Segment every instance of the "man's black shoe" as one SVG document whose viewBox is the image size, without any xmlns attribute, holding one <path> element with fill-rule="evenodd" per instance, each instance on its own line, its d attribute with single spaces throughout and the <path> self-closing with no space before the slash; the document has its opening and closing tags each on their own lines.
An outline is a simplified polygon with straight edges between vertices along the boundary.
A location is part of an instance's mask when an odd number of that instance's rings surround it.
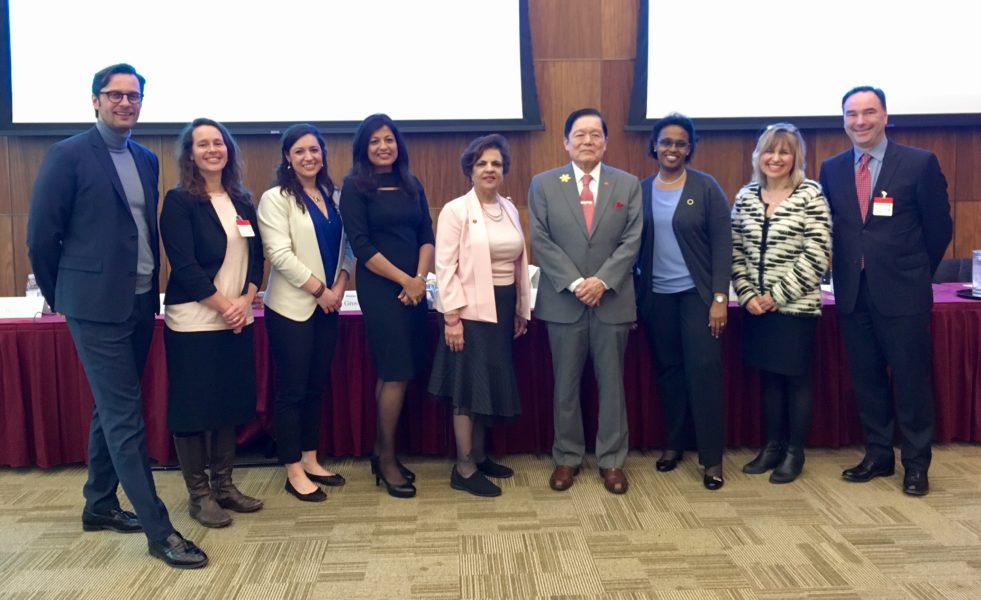
<svg viewBox="0 0 981 600">
<path fill-rule="evenodd" d="M 906 469 L 903 484 L 903 492 L 908 495 L 919 496 L 927 495 L 929 491 L 929 484 L 926 470 L 916 469 Z"/>
<path fill-rule="evenodd" d="M 846 480 L 854 482 L 867 482 L 876 477 L 883 476 L 893 476 L 895 467 L 893 462 L 883 463 L 876 463 L 872 459 L 865 457 L 862 462 L 854 467 L 847 469 L 842 472 L 842 477 Z"/>
<path fill-rule="evenodd" d="M 192 542 L 186 539 L 175 531 L 162 541 L 149 541 L 148 546 L 150 555 L 160 559 L 174 568 L 191 569 L 203 567 L 208 564 L 208 556 Z"/>
<path fill-rule="evenodd" d="M 136 514 L 117 508 L 115 508 L 105 513 L 96 513 L 87 509 L 83 509 L 82 518 L 82 526 L 84 531 L 90 531 L 109 530 L 121 533 L 132 533 L 144 531 Z"/>
</svg>

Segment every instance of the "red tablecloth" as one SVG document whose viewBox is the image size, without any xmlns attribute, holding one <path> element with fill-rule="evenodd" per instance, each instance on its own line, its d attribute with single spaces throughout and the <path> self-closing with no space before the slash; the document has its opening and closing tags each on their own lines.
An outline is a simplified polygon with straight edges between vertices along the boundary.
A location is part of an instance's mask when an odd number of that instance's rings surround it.
<svg viewBox="0 0 981 600">
<path fill-rule="evenodd" d="M 0 320 L 0 465 L 49 467 L 85 461 L 92 398 L 64 321 L 55 315 L 35 320 Z M 955 297 L 962 284 L 936 285 L 932 327 L 937 442 L 981 440 L 981 302 Z M 365 340 L 363 322 L 359 315 L 342 315 L 330 389 L 325 393 L 320 448 L 327 455 L 363 455 L 371 450 L 375 430 L 374 372 Z M 552 380 L 545 324 L 533 320 L 528 335 L 516 342 L 514 357 L 523 409 L 520 419 L 492 430 L 491 443 L 494 453 L 550 453 L 552 437 Z M 815 412 L 809 444 L 834 447 L 863 443 L 848 377 L 836 312 L 830 300 L 819 323 L 815 367 Z M 743 368 L 738 357 L 742 310 L 732 306 L 724 346 L 726 444 L 730 447 L 759 445 L 761 426 L 757 372 Z M 631 448 L 660 448 L 664 434 L 649 349 L 640 329 L 632 332 L 627 352 L 625 373 Z M 451 421 L 446 406 L 427 395 L 424 381 L 412 384 L 403 413 L 400 448 L 404 453 L 445 455 L 453 452 Z M 144 407 L 150 456 L 161 463 L 171 459 L 170 437 L 166 427 L 166 371 L 162 335 L 162 321 L 158 319 L 143 383 Z M 270 433 L 273 391 L 271 367 L 263 320 L 256 320 L 257 420 L 239 433 L 242 443 Z M 594 437 L 596 426 L 596 390 L 592 375 L 587 375 L 583 393 L 587 439 Z M 435 344 L 435 319 L 430 330 Z"/>
</svg>

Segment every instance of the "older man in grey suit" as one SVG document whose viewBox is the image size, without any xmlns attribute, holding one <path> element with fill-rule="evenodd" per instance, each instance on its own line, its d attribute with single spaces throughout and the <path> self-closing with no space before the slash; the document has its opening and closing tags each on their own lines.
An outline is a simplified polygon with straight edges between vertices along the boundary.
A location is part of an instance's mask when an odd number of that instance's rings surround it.
<svg viewBox="0 0 981 600">
<path fill-rule="evenodd" d="M 582 463 L 585 443 L 580 403 L 581 376 L 587 355 L 592 359 L 599 390 L 599 423 L 595 447 L 600 474 L 609 493 L 623 494 L 629 485 L 622 468 L 628 449 L 628 431 L 623 384 L 623 359 L 630 326 L 637 316 L 631 270 L 640 246 L 642 226 L 641 193 L 638 178 L 601 163 L 607 144 L 607 126 L 598 110 L 587 108 L 571 112 L 564 126 L 564 143 L 573 163 L 535 175 L 530 186 L 531 234 L 533 254 L 542 271 L 534 315 L 547 323 L 554 373 L 554 432 L 553 455 L 556 465 L 549 482 L 552 490 L 563 491 L 571 487 Z"/>
</svg>

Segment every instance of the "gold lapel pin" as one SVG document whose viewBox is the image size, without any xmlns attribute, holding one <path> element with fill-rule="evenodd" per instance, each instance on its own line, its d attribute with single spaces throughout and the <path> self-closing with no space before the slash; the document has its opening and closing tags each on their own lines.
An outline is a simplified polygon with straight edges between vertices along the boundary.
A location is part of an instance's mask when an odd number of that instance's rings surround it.
<svg viewBox="0 0 981 600">
<path fill-rule="evenodd" d="M 693 199 L 689 198 L 687 201 L 687 205 L 689 206 L 693 206 L 695 202 L 694 201 Z"/>
</svg>

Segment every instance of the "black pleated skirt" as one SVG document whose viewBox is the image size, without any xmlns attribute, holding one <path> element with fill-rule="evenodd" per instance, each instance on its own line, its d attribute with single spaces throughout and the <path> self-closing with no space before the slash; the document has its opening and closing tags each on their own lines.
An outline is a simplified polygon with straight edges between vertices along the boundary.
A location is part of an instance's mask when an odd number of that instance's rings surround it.
<svg viewBox="0 0 981 600">
<path fill-rule="evenodd" d="M 199 432 L 246 424 L 255 418 L 256 398 L 255 366 L 253 348 L 253 325 L 248 325 L 237 335 L 230 330 L 199 332 L 177 332 L 165 327 L 164 336 L 167 365 L 168 389 L 167 423 L 170 432 L 185 433 Z"/>
<path fill-rule="evenodd" d="M 769 312 L 759 316 L 743 312 L 742 348 L 743 362 L 747 366 L 785 375 L 798 376 L 806 374 L 812 367 L 812 361 L 815 344 L 818 317 L 785 314 L 778 312 Z"/>
<path fill-rule="evenodd" d="M 464 350 L 455 353 L 446 345 L 442 321 L 440 317 L 440 333 L 429 384 L 429 393 L 447 399 L 461 414 L 469 414 L 475 419 L 490 423 L 516 418 L 521 411 L 512 359 L 516 294 L 515 285 L 494 287 L 497 316 L 497 324 L 463 319 L 464 335 Z"/>
</svg>

